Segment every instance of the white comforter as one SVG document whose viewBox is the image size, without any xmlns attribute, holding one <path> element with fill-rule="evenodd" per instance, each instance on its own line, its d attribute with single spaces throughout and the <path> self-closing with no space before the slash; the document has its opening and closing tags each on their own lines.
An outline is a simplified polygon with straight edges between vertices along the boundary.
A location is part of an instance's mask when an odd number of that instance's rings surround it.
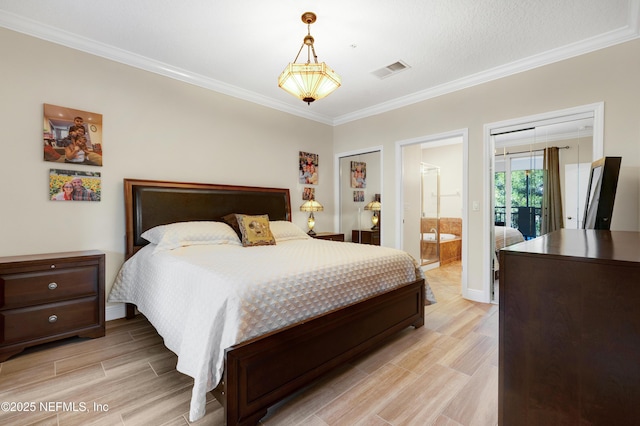
<svg viewBox="0 0 640 426">
<path fill-rule="evenodd" d="M 424 277 L 415 260 L 403 251 L 383 247 L 310 239 L 278 242 L 275 246 L 244 247 L 231 245 L 200 245 L 153 253 L 155 245 L 149 244 L 124 264 L 109 295 L 108 302 L 133 302 L 156 328 L 168 348 L 178 355 L 177 370 L 194 378 L 189 420 L 194 421 L 205 415 L 206 393 L 216 387 L 222 376 L 224 361 L 224 349 L 246 340 L 371 296 Z M 431 289 L 426 285 L 427 299 L 435 303 Z"/>
<path fill-rule="evenodd" d="M 524 241 L 524 237 L 520 231 L 514 228 L 502 226 L 495 226 L 495 251 L 497 252 L 501 249 L 510 245 L 520 242 Z"/>
</svg>

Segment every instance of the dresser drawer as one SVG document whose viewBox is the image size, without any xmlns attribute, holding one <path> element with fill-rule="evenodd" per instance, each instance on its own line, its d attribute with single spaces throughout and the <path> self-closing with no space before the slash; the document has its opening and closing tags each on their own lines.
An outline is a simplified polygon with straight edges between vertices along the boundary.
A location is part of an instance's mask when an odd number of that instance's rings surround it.
<svg viewBox="0 0 640 426">
<path fill-rule="evenodd" d="M 8 309 L 52 302 L 77 297 L 95 295 L 98 290 L 98 268 L 94 266 L 87 266 L 64 269 L 46 271 L 0 275 L 0 309 Z"/>
<path fill-rule="evenodd" d="M 100 319 L 97 310 L 97 296 L 70 301 L 60 302 L 32 307 L 0 311 L 0 323 L 2 327 L 0 337 L 0 344 L 18 342 L 53 335 L 98 324 Z"/>
<path fill-rule="evenodd" d="M 89 250 L 69 252 L 34 254 L 0 257 L 0 363 L 28 347 L 74 336 L 95 338 L 105 336 L 105 254 L 99 251 Z"/>
</svg>

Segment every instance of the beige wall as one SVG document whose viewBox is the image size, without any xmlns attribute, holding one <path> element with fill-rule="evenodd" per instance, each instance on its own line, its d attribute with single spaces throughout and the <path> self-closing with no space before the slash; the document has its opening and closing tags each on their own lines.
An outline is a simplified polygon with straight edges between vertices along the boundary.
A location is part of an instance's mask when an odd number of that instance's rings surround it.
<svg viewBox="0 0 640 426">
<path fill-rule="evenodd" d="M 299 150 L 319 154 L 319 184 L 316 188 L 316 197 L 322 200 L 327 212 L 317 215 L 318 229 L 333 230 L 333 152 L 331 127 L 250 103 L 0 28 L 0 116 L 3 124 L 0 196 L 0 256 L 91 249 L 106 251 L 108 291 L 124 258 L 124 226 L 123 177 L 279 187 L 291 189 L 293 221 L 306 228 L 306 215 L 297 209 L 302 203 L 302 186 L 297 183 Z M 42 144 L 43 102 L 103 114 L 104 167 L 69 165 L 43 161 Z M 48 201 L 48 175 L 51 168 L 99 171 L 102 175 L 102 202 L 65 203 Z"/>
<path fill-rule="evenodd" d="M 482 200 L 483 154 L 483 124 L 596 102 L 605 101 L 605 155 L 622 155 L 623 166 L 613 219 L 614 229 L 639 230 L 640 190 L 640 104 L 637 97 L 640 84 L 640 44 L 638 40 L 495 81 L 334 128 L 163 77 L 0 28 L 0 115 L 3 125 L 0 200 L 0 255 L 95 249 L 107 252 L 107 285 L 109 289 L 124 256 L 124 224 L 122 182 L 124 177 L 284 187 L 291 188 L 294 223 L 306 227 L 306 215 L 298 211 L 303 185 L 297 185 L 297 158 L 299 150 L 320 154 L 320 183 L 315 196 L 322 200 L 326 210 L 317 217 L 317 229 L 333 230 L 335 211 L 333 157 L 335 152 L 351 152 L 375 146 L 383 146 L 383 197 L 390 202 L 396 199 L 395 142 L 465 128 L 469 128 L 469 200 Z M 58 164 L 42 161 L 42 110 L 44 102 L 104 114 L 104 168 L 68 165 L 68 170 L 99 170 L 102 174 L 102 201 L 98 203 L 58 203 L 47 200 L 48 171 Z M 481 253 L 489 244 L 482 239 L 482 211 L 469 213 L 469 288 L 481 288 Z M 388 247 L 396 245 L 394 208 L 384 208 L 383 240 Z"/>
<path fill-rule="evenodd" d="M 483 125 L 485 124 L 600 102 L 605 103 L 604 138 L 604 155 L 623 157 L 621 173 L 611 229 L 640 231 L 640 104 L 639 100 L 640 74 L 640 39 L 612 47 L 442 96 L 382 114 L 337 126 L 334 132 L 334 146 L 336 150 L 345 151 L 380 145 L 384 147 L 383 172 L 386 177 L 395 177 L 395 142 L 468 128 L 469 142 L 468 191 L 466 195 L 469 207 L 473 201 L 480 201 L 480 211 L 469 211 L 468 270 L 468 288 L 483 289 L 483 253 L 489 246 L 482 233 L 484 212 L 487 208 L 483 203 L 483 178 L 486 172 L 483 168 Z M 383 191 L 387 200 L 396 200 L 396 179 L 385 179 Z M 393 227 L 384 227 L 385 245 L 395 246 L 397 241 Z M 395 209 L 384 209 L 385 223 L 397 221 Z"/>
</svg>

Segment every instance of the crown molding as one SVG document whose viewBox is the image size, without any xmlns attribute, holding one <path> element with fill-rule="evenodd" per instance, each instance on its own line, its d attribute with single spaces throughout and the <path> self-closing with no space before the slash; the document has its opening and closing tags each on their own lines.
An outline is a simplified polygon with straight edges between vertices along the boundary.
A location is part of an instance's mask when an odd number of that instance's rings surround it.
<svg viewBox="0 0 640 426">
<path fill-rule="evenodd" d="M 438 86 L 398 98 L 347 114 L 340 116 L 333 120 L 334 126 L 369 117 L 440 96 L 543 66 L 640 38 L 640 0 L 633 0 L 630 6 L 629 25 L 599 36 L 577 42 L 537 55 L 533 56 L 482 72 Z"/>
<path fill-rule="evenodd" d="M 24 34 L 110 60 L 197 86 L 297 116 L 333 126 L 333 121 L 331 117 L 309 112 L 251 91 L 216 80 L 164 63 L 139 55 L 62 30 L 4 11 L 0 11 L 0 26 Z"/>
<path fill-rule="evenodd" d="M 631 0 L 628 25 L 617 30 L 517 61 L 441 85 L 340 116 L 334 119 L 311 111 L 297 108 L 289 104 L 231 85 L 120 49 L 107 44 L 101 43 L 4 11 L 0 11 L 0 26 L 47 41 L 174 79 L 290 114 L 332 126 L 336 126 L 383 113 L 477 85 L 591 52 L 635 39 L 640 37 L 640 0 Z"/>
</svg>

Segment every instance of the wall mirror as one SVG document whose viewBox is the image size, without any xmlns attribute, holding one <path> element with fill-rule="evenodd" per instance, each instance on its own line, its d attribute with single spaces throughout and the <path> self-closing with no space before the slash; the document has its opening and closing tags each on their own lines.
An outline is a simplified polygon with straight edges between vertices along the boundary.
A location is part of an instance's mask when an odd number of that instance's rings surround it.
<svg viewBox="0 0 640 426">
<path fill-rule="evenodd" d="M 600 108 L 589 106 L 569 113 L 564 112 L 505 126 L 496 126 L 489 131 L 490 149 L 489 227 L 490 256 L 489 263 L 490 300 L 497 303 L 499 299 L 499 272 L 498 251 L 502 248 L 515 243 L 535 238 L 560 228 L 581 229 L 591 165 L 597 155 L 601 155 L 602 145 Z"/>
<path fill-rule="evenodd" d="M 381 231 L 385 225 L 383 212 L 385 204 L 382 192 L 381 150 L 376 149 L 359 152 L 337 154 L 338 188 L 338 199 L 336 204 L 339 208 L 339 231 L 345 235 L 345 241 L 367 244 L 381 245 L 382 236 Z"/>
</svg>

